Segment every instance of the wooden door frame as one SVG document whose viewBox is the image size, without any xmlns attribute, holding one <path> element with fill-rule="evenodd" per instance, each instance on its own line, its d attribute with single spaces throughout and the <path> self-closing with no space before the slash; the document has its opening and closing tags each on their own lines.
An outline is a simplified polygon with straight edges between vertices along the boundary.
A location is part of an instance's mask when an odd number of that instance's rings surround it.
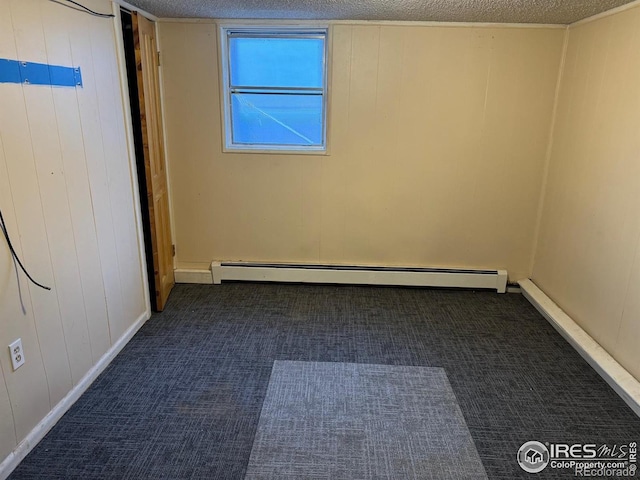
<svg viewBox="0 0 640 480">
<path fill-rule="evenodd" d="M 127 80 L 131 113 L 132 130 L 140 205 L 140 211 L 143 234 L 147 276 L 151 309 L 157 311 L 156 291 L 154 269 L 150 219 L 149 215 L 148 194 L 146 179 L 141 119 L 138 99 L 139 95 L 133 32 L 133 21 L 131 12 L 127 9 L 120 7 Z"/>
</svg>

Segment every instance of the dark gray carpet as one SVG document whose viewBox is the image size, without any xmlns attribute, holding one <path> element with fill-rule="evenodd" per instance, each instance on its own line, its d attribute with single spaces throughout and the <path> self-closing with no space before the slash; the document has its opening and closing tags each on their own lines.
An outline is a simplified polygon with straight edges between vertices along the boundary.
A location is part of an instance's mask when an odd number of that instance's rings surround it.
<svg viewBox="0 0 640 480">
<path fill-rule="evenodd" d="M 474 444 L 443 369 L 437 368 L 322 362 L 275 361 L 255 437 L 245 480 L 464 480 L 481 480 L 487 478 Z"/>
<path fill-rule="evenodd" d="M 290 360 L 437 367 L 445 370 L 489 479 L 574 478 L 566 472 L 561 475 L 549 470 L 533 475 L 522 471 L 515 461 L 518 449 L 525 441 L 623 443 L 640 440 L 640 420 L 521 295 L 483 292 L 374 287 L 229 283 L 219 286 L 177 285 L 163 314 L 154 315 L 99 378 L 16 470 L 11 479 L 216 479 L 243 480 L 274 360 Z"/>
</svg>

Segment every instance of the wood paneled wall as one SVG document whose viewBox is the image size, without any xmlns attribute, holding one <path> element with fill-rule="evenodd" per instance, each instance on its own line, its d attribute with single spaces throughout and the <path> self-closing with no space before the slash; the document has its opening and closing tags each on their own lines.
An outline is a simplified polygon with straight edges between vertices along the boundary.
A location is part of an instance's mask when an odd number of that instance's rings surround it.
<svg viewBox="0 0 640 480">
<path fill-rule="evenodd" d="M 132 169 L 127 137 L 113 19 L 96 18 L 45 0 L 0 0 L 0 58 L 82 67 L 83 88 L 68 88 L 0 83 L 0 205 L 17 252 L 35 278 L 53 289 L 47 292 L 31 285 L 21 273 L 18 282 L 11 257 L 2 237 L 0 243 L 0 460 L 7 456 L 46 414 L 69 392 L 136 320 L 148 314 L 145 292 Z M 17 337 L 22 338 L 26 364 L 13 373 L 7 347 Z M 111 14 L 111 2 L 104 0 L 84 0 L 88 7 Z"/>
<path fill-rule="evenodd" d="M 536 284 L 636 378 L 640 380 L 640 233 L 640 6 L 593 21 L 570 27 L 565 64 L 558 103 L 555 130 L 539 239 L 532 277 Z"/>
<path fill-rule="evenodd" d="M 170 179 L 172 189 L 178 266 L 187 267 L 207 266 L 211 260 L 231 260 L 506 268 L 513 280 L 528 277 L 548 139 L 565 30 L 550 28 L 504 28 L 403 25 L 334 25 L 331 30 L 332 44 L 329 129 L 331 150 L 329 156 L 222 153 L 216 26 L 212 23 L 159 23 Z"/>
</svg>

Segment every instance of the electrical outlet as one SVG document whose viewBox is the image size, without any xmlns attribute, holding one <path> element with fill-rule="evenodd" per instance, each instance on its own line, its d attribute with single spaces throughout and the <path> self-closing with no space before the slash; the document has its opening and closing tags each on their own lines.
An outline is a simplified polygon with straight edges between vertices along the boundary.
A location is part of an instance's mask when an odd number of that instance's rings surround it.
<svg viewBox="0 0 640 480">
<path fill-rule="evenodd" d="M 25 363 L 24 353 L 21 338 L 19 338 L 13 342 L 9 346 L 10 354 L 13 368 L 14 372 L 16 370 Z"/>
</svg>

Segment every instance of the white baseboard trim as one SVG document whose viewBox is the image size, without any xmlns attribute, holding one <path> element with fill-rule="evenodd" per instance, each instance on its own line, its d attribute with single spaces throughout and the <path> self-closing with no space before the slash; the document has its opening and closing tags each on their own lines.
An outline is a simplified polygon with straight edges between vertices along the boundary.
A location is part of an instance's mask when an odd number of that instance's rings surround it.
<svg viewBox="0 0 640 480">
<path fill-rule="evenodd" d="M 213 284 L 213 278 L 211 270 L 197 269 L 174 269 L 175 283 L 192 284 Z"/>
<path fill-rule="evenodd" d="M 527 299 L 571 345 L 614 390 L 636 414 L 640 417 L 640 382 L 636 379 L 606 351 L 539 288 L 529 279 L 519 281 L 523 294 Z"/>
<path fill-rule="evenodd" d="M 34 447 L 39 443 L 104 370 L 131 339 L 144 323 L 150 318 L 151 312 L 147 309 L 126 331 L 84 376 L 60 402 L 47 414 L 0 464 L 0 479 L 5 480 Z"/>
</svg>

